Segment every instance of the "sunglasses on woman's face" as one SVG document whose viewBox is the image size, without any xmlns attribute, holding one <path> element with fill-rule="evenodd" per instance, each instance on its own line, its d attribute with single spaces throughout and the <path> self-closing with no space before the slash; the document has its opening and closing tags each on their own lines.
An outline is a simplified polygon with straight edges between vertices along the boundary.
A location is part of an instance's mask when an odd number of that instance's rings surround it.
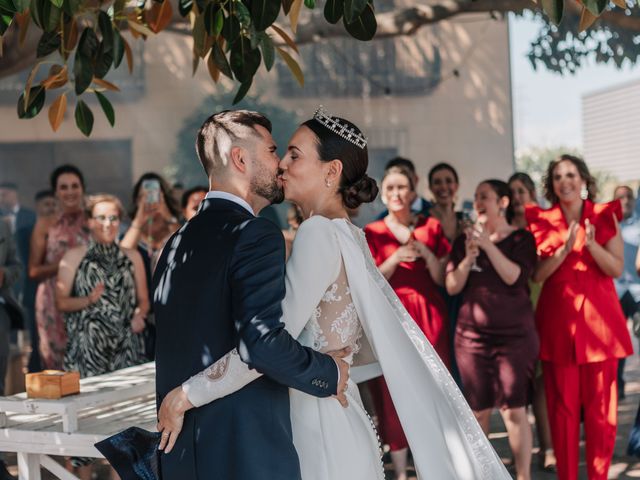
<svg viewBox="0 0 640 480">
<path fill-rule="evenodd" d="M 113 224 L 118 223 L 120 222 L 120 218 L 116 215 L 104 216 L 106 215 L 97 215 L 99 216 L 94 216 L 93 219 L 102 224 L 107 224 L 105 223 Z"/>
</svg>

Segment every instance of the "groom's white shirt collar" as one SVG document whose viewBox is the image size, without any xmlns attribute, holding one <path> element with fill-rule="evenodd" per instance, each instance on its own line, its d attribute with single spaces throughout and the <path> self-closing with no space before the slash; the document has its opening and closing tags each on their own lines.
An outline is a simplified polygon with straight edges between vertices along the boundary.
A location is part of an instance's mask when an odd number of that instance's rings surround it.
<svg viewBox="0 0 640 480">
<path fill-rule="evenodd" d="M 217 191 L 213 190 L 208 192 L 205 198 L 208 199 L 221 199 L 230 201 L 236 203 L 244 208 L 254 216 L 255 216 L 254 211 L 247 201 L 233 194 L 227 192 L 221 191 Z"/>
</svg>

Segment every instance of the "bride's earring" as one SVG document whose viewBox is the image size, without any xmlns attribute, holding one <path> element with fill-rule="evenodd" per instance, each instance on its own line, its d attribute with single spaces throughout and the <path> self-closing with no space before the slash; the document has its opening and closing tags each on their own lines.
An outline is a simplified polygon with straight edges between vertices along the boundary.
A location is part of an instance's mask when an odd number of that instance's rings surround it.
<svg viewBox="0 0 640 480">
<path fill-rule="evenodd" d="M 586 200 L 588 198 L 589 194 L 588 190 L 585 184 L 583 184 L 580 191 L 580 197 L 582 200 Z"/>
</svg>

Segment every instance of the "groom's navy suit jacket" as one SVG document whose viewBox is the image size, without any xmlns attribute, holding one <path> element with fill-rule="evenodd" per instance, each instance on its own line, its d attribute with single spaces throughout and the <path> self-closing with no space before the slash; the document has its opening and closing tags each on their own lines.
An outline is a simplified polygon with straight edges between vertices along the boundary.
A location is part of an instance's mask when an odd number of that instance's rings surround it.
<svg viewBox="0 0 640 480">
<path fill-rule="evenodd" d="M 205 199 L 199 213 L 167 242 L 154 274 L 154 309 L 157 325 L 156 361 L 158 406 L 168 392 L 236 347 L 245 362 L 265 375 L 235 393 L 186 413 L 183 429 L 171 454 L 161 454 L 162 480 L 295 480 L 300 478 L 298 458 L 292 442 L 288 386 L 319 397 L 336 394 L 338 373 L 335 362 L 329 357 L 299 345 L 284 329 L 281 321 L 281 301 L 284 297 L 285 249 L 283 237 L 277 227 L 266 219 L 255 217 L 237 203 L 220 199 Z"/>
</svg>

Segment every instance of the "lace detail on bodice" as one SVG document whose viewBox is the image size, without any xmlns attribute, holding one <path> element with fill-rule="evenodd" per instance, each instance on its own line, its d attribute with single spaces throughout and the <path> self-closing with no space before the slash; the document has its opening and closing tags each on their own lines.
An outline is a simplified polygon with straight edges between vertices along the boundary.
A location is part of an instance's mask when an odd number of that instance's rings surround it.
<svg viewBox="0 0 640 480">
<path fill-rule="evenodd" d="M 304 329 L 300 337 L 300 342 L 311 347 L 315 350 L 325 352 L 341 349 L 348 346 L 352 348 L 352 354 L 356 354 L 360 348 L 359 341 L 363 333 L 356 309 L 352 299 L 343 263 L 338 276 L 333 283 L 329 286 Z M 347 360 L 351 360 L 352 355 Z"/>
</svg>

